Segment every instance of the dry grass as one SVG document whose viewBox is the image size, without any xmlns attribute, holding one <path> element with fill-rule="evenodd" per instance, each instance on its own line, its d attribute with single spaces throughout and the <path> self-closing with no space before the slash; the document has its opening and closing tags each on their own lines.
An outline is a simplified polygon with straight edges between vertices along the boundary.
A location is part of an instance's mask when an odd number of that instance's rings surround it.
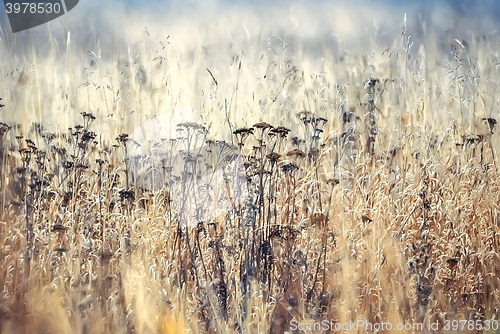
<svg viewBox="0 0 500 334">
<path fill-rule="evenodd" d="M 312 323 L 325 320 L 341 323 L 363 320 L 375 323 L 440 323 L 442 332 L 446 320 L 487 320 L 498 319 L 500 274 L 498 136 L 496 129 L 499 36 L 469 34 L 467 40 L 455 40 L 453 33 L 427 32 L 426 41 L 414 47 L 405 23 L 402 36 L 394 34 L 390 48 L 372 41 L 367 47 L 349 52 L 325 44 L 314 51 L 323 55 L 321 61 L 305 49 L 304 41 L 292 34 L 248 36 L 242 40 L 179 43 L 143 32 L 142 41 L 128 46 L 128 54 L 113 53 L 114 47 L 95 44 L 94 53 L 84 50 L 67 35 L 64 43 L 52 38 L 44 53 L 27 52 L 1 59 L 0 192 L 0 332 L 11 333 L 283 333 L 290 330 L 290 320 Z M 168 133 L 161 149 L 178 158 L 156 162 L 161 184 L 153 190 L 138 186 L 135 173 L 145 158 L 133 155 L 134 141 L 129 135 L 139 124 L 187 106 L 195 106 L 200 122 L 179 122 L 176 134 Z M 0 49 L 12 50 L 15 41 L 0 40 Z M 203 138 L 204 152 L 191 144 Z M 213 171 L 220 170 L 223 176 L 214 184 Z M 243 161 L 239 170 L 230 162 Z M 229 207 L 221 214 L 222 201 Z"/>
</svg>

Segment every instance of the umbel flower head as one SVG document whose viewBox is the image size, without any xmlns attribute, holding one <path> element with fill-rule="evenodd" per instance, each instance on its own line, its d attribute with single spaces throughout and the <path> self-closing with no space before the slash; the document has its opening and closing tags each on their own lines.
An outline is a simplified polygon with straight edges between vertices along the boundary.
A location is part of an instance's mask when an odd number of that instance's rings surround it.
<svg viewBox="0 0 500 334">
<path fill-rule="evenodd" d="M 206 221 L 226 213 L 233 208 L 235 203 L 241 202 L 246 192 L 246 182 L 242 182 L 245 171 L 239 147 L 220 140 L 208 139 L 208 129 L 199 122 L 198 115 L 194 106 L 172 112 L 158 117 L 141 125 L 123 140 L 132 141 L 138 144 L 130 147 L 128 153 L 130 164 L 130 176 L 132 183 L 143 189 L 156 190 L 166 189 L 170 192 L 180 220 L 185 225 Z M 254 129 L 242 131 L 234 131 L 241 136 L 250 134 Z"/>
</svg>

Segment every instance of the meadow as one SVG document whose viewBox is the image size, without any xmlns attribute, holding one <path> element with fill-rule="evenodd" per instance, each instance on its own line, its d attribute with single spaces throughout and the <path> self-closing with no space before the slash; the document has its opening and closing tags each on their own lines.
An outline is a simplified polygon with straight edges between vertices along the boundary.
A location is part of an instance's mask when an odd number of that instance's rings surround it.
<svg viewBox="0 0 500 334">
<path fill-rule="evenodd" d="M 309 11 L 297 6 L 262 25 L 258 14 L 234 12 L 193 25 L 146 22 L 150 25 L 91 31 L 87 34 L 56 28 L 13 36 L 6 28 L 0 31 L 0 309 L 0 333 L 365 333 L 367 328 L 295 330 L 292 324 L 369 322 L 373 324 L 425 324 L 422 330 L 409 327 L 398 332 L 430 332 L 427 324 L 438 323 L 438 332 L 498 332 L 500 297 L 500 201 L 498 120 L 500 36 L 457 16 L 446 28 L 431 17 L 399 16 L 393 28 L 366 23 L 363 30 L 344 17 L 352 12 L 330 9 L 337 15 L 314 26 L 317 7 Z"/>
</svg>

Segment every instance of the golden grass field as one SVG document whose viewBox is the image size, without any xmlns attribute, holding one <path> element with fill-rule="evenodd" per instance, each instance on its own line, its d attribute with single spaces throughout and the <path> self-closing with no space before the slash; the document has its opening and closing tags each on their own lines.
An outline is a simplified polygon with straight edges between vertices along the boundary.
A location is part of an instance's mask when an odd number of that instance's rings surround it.
<svg viewBox="0 0 500 334">
<path fill-rule="evenodd" d="M 325 320 L 333 326 L 353 322 L 423 324 L 423 329 L 406 327 L 398 333 L 432 332 L 428 324 L 436 324 L 439 332 L 498 332 L 500 297 L 500 200 L 498 120 L 500 35 L 463 18 L 417 20 L 417 15 L 401 16 L 388 24 L 378 13 L 380 27 L 371 22 L 366 11 L 356 22 L 350 9 L 327 7 L 302 8 L 298 5 L 277 14 L 235 10 L 197 22 L 195 16 L 164 23 L 127 15 L 129 25 L 105 31 L 88 29 L 88 34 L 54 25 L 13 36 L 7 28 L 0 31 L 0 317 L 0 333 L 373 333 L 365 327 L 327 330 L 312 327 Z M 164 116 L 175 129 L 155 136 L 141 125 Z M 139 184 L 136 172 L 150 173 L 154 166 L 155 183 Z M 140 143 L 131 134 L 138 129 L 150 136 Z M 144 165 L 156 151 L 156 165 Z M 308 329 L 301 331 L 292 327 L 292 321 Z M 139 143 L 145 150 L 134 155 Z"/>
</svg>

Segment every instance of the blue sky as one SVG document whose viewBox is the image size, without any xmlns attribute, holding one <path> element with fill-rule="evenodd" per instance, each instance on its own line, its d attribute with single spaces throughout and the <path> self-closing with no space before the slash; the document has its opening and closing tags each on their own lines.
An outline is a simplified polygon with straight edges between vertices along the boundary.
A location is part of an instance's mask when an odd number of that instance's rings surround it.
<svg viewBox="0 0 500 334">
<path fill-rule="evenodd" d="M 330 15 L 337 7 L 348 8 L 348 21 L 358 34 L 367 33 L 376 26 L 383 33 L 394 35 L 401 32 L 403 17 L 407 12 L 409 28 L 414 28 L 412 35 L 416 34 L 424 22 L 429 26 L 429 22 L 443 31 L 452 29 L 457 31 L 457 38 L 460 31 L 474 30 L 478 34 L 495 34 L 500 28 L 500 1 L 492 0 L 467 1 L 463 0 L 412 0 L 408 1 L 394 0 L 338 0 L 334 1 L 320 0 L 273 0 L 269 1 L 259 0 L 170 0 L 166 1 L 154 0 L 148 1 L 126 0 L 80 0 L 79 4 L 69 13 L 45 25 L 16 34 L 19 41 L 26 39 L 31 43 L 37 43 L 37 38 L 27 37 L 34 34 L 48 31 L 64 34 L 70 29 L 74 37 L 90 31 L 113 40 L 125 38 L 122 27 L 133 23 L 140 29 L 149 28 L 153 26 L 159 27 L 168 32 L 172 25 L 197 26 L 201 29 L 215 25 L 220 21 L 228 20 L 234 15 L 242 18 L 233 20 L 234 28 L 244 20 L 253 20 L 252 24 L 277 27 L 281 24 L 283 29 L 288 29 L 290 8 L 296 7 L 308 13 L 309 22 L 304 18 L 299 19 L 299 23 L 310 26 L 314 25 L 316 35 L 311 38 L 324 36 L 331 17 Z M 12 36 L 5 9 L 0 6 L 0 26 L 5 34 Z"/>
<path fill-rule="evenodd" d="M 223 10 L 229 8 L 261 8 L 271 6 L 286 6 L 290 4 L 300 4 L 304 5 L 311 4 L 319 5 L 326 4 L 350 4 L 357 7 L 370 6 L 375 7 L 394 8 L 400 10 L 419 11 L 431 10 L 437 6 L 448 6 L 454 10 L 464 15 L 476 15 L 478 21 L 485 17 L 500 18 L 500 1 L 494 0 L 478 0 L 474 1 L 458 0 L 377 0 L 370 1 L 364 0 L 355 0 L 351 1 L 341 0 L 332 1 L 324 0 L 269 0 L 184 0 L 152 0 L 148 1 L 132 0 L 81 0 L 75 10 L 81 12 L 85 11 L 89 15 L 96 14 L 103 10 L 108 10 L 112 11 L 115 8 L 124 8 L 129 11 L 136 11 L 138 10 L 161 14 L 166 12 L 179 14 L 189 12 L 204 11 L 208 9 L 217 10 Z M 3 23 L 6 18 L 5 11 L 2 7 L 0 11 L 0 19 Z M 386 13 L 390 16 L 390 10 Z"/>
</svg>

